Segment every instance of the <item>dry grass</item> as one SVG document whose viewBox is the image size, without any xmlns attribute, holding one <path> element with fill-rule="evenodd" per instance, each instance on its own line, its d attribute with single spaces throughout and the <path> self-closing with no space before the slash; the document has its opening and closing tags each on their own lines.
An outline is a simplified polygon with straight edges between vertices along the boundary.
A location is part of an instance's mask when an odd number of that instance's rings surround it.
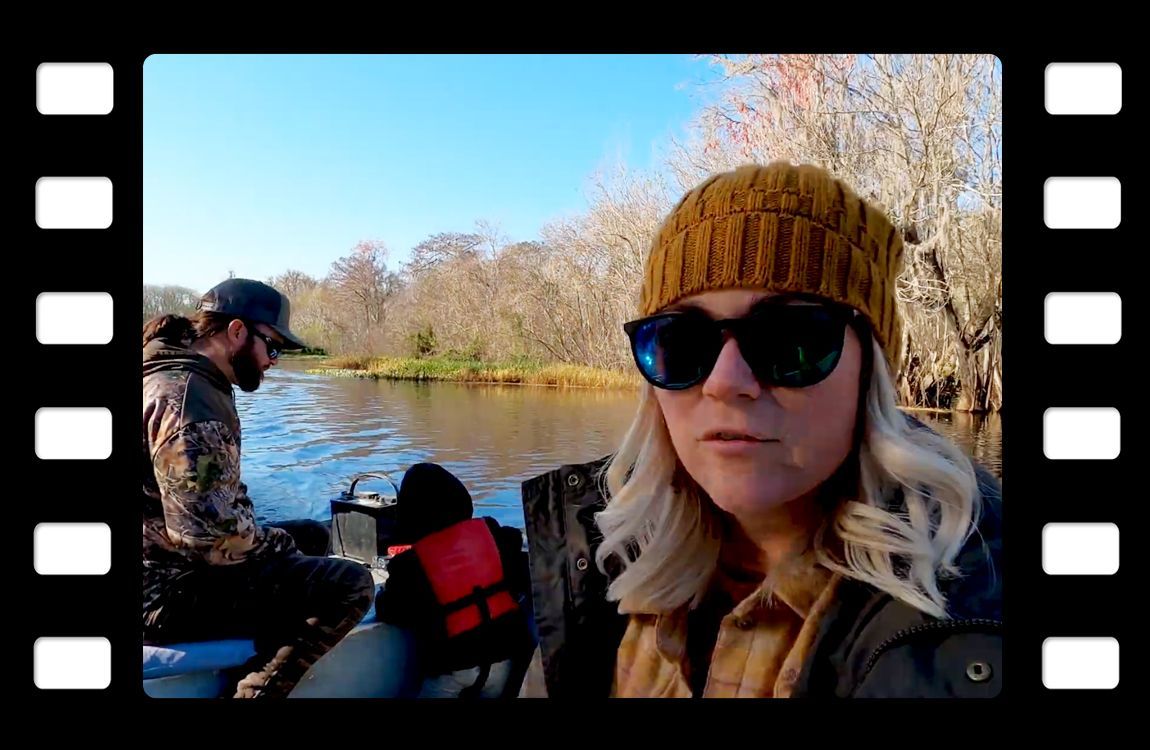
<svg viewBox="0 0 1150 750">
<path fill-rule="evenodd" d="M 526 360 L 507 363 L 491 363 L 474 360 L 442 358 L 339 357 L 327 361 L 319 368 L 310 371 L 334 376 L 397 380 L 533 385 L 606 389 L 627 389 L 639 387 L 640 377 L 635 373 L 604 370 L 568 364 L 547 364 Z"/>
</svg>

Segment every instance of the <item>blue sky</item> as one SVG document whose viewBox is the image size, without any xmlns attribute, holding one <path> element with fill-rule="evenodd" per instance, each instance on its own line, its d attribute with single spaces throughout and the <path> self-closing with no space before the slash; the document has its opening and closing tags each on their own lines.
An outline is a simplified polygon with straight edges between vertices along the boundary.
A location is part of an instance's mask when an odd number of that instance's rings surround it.
<svg viewBox="0 0 1150 750">
<path fill-rule="evenodd" d="M 383 240 L 391 251 L 390 267 L 396 268 L 415 244 L 436 231 L 470 231 L 479 218 L 498 224 L 512 240 L 534 239 L 545 222 L 585 208 L 588 180 L 595 169 L 621 160 L 635 168 L 659 166 L 657 151 L 682 129 L 701 104 L 698 84 L 716 75 L 707 62 L 687 55 L 641 56 L 242 56 L 156 55 L 146 60 L 144 76 L 144 282 L 187 286 L 202 292 L 234 270 L 235 275 L 262 279 L 291 268 L 321 277 L 360 240 Z"/>
</svg>

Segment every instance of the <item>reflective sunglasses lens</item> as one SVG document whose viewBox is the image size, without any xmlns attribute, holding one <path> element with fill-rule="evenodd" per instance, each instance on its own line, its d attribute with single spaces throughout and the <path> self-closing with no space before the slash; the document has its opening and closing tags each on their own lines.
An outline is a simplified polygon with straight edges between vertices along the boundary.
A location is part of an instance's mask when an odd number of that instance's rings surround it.
<svg viewBox="0 0 1150 750">
<path fill-rule="evenodd" d="M 763 311 L 761 315 L 751 316 L 757 323 L 748 327 L 740 345 L 744 358 L 764 383 L 784 387 L 797 388 L 808 387 L 822 381 L 832 373 L 840 360 L 844 342 L 846 318 L 835 311 L 817 306 L 788 305 Z"/>
<path fill-rule="evenodd" d="M 648 321 L 637 328 L 633 335 L 633 346 L 635 358 L 642 373 L 649 381 L 660 387 L 671 389 L 687 388 L 702 380 L 710 370 L 715 358 L 714 346 L 709 341 L 710 336 L 705 322 L 695 320 L 688 316 L 668 316 Z"/>
</svg>

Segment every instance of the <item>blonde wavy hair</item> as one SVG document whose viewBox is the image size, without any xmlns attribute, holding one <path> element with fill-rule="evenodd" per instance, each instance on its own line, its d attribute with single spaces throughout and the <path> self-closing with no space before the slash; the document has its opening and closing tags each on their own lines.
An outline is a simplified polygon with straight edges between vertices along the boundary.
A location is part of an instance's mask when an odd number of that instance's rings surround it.
<svg viewBox="0 0 1150 750">
<path fill-rule="evenodd" d="M 874 351 L 861 446 L 852 456 L 857 456 L 858 496 L 838 501 L 812 539 L 817 560 L 832 571 L 873 586 L 931 616 L 947 618 L 947 606 L 939 581 L 959 574 L 954 560 L 971 534 L 981 509 L 975 466 L 955 444 L 932 431 L 915 427 L 898 408 L 894 386 L 880 346 L 871 338 Z M 646 385 L 633 423 L 599 478 L 609 502 L 595 518 L 603 537 L 595 559 L 602 570 L 610 559 L 621 566 L 608 588 L 608 599 L 619 601 L 622 612 L 664 612 L 701 601 L 718 563 L 723 525 L 717 508 L 682 471 L 652 386 Z"/>
</svg>

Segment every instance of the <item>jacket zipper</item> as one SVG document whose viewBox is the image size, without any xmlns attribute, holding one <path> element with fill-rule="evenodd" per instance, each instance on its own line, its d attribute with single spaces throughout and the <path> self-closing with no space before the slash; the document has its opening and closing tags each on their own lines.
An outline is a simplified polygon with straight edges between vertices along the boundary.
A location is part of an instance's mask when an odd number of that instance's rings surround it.
<svg viewBox="0 0 1150 750">
<path fill-rule="evenodd" d="M 881 643 L 872 653 L 867 661 L 859 681 L 866 678 L 877 662 L 880 656 L 899 642 L 922 633 L 941 630 L 964 630 L 970 628 L 988 628 L 992 630 L 1001 630 L 1004 624 L 1000 621 L 984 618 L 971 618 L 962 620 L 946 621 L 934 621 L 917 625 L 897 632 Z"/>
</svg>

